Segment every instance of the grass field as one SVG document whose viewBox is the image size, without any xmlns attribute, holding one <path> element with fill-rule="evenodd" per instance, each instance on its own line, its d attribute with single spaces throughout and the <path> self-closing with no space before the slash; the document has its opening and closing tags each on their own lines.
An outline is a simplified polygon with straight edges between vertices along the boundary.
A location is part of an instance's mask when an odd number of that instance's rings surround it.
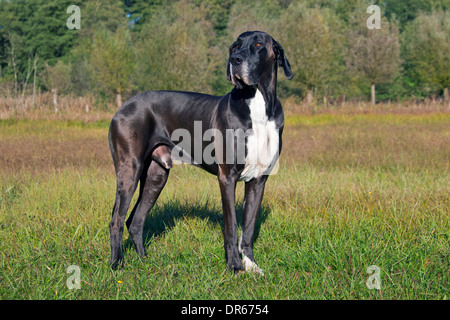
<svg viewBox="0 0 450 320">
<path fill-rule="evenodd" d="M 256 232 L 255 258 L 266 275 L 242 274 L 236 276 L 226 269 L 222 238 L 223 218 L 221 211 L 219 189 L 216 178 L 196 168 L 182 165 L 174 168 L 158 203 L 146 220 L 145 233 L 147 257 L 139 259 L 124 231 L 125 264 L 123 269 L 112 271 L 109 267 L 109 223 L 115 191 L 115 178 L 107 141 L 108 121 L 26 120 L 0 120 L 0 299 L 448 299 L 450 295 L 450 220 L 449 211 L 450 115 L 446 113 L 406 114 L 340 114 L 294 115 L 287 118 L 279 173 L 269 178 Z M 69 290 L 65 283 L 71 275 L 66 272 L 70 264 L 80 267 L 81 290 Z M 370 275 L 366 269 L 374 264 L 380 269 L 381 289 L 369 289 L 366 284 Z M 243 184 L 238 184 L 238 222 L 242 214 Z"/>
</svg>

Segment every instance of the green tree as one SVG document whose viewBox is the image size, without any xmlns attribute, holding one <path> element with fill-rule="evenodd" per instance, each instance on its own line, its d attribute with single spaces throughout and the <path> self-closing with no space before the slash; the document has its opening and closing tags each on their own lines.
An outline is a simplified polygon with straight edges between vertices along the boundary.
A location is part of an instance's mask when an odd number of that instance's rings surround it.
<svg viewBox="0 0 450 320">
<path fill-rule="evenodd" d="M 281 42 L 288 53 L 288 57 L 291 63 L 292 69 L 295 76 L 292 81 L 293 85 L 302 88 L 303 92 L 307 92 L 307 101 L 312 102 L 315 92 L 323 95 L 335 92 L 343 69 L 342 54 L 342 45 L 343 37 L 341 36 L 342 26 L 341 22 L 331 10 L 317 7 L 311 8 L 296 4 L 292 4 L 288 9 L 284 11 L 279 20 L 278 31 Z"/>
<path fill-rule="evenodd" d="M 421 12 L 430 13 L 434 10 L 450 10 L 450 0 L 410 0 L 406 1 L 390 0 L 378 0 L 374 3 L 380 6 L 385 14 L 387 19 L 391 19 L 394 15 L 399 22 L 400 31 L 402 31 L 407 23 L 415 19 Z"/>
<path fill-rule="evenodd" d="M 128 22 L 125 10 L 121 0 L 88 0 L 81 7 L 81 28 L 78 35 L 82 38 L 92 38 L 96 31 L 100 29 L 105 29 L 114 32 L 120 27 L 126 27 Z"/>
<path fill-rule="evenodd" d="M 212 93 L 212 81 L 214 81 L 214 71 L 220 63 L 218 49 L 212 46 L 215 36 L 211 22 L 206 19 L 206 11 L 204 7 L 198 7 L 186 1 L 181 1 L 173 4 L 169 9 L 161 9 L 156 18 L 144 25 L 136 47 L 137 66 L 135 80 L 140 90 L 182 90 Z"/>
<path fill-rule="evenodd" d="M 405 63 L 409 75 L 411 79 L 416 79 L 415 83 L 419 85 L 426 93 L 443 93 L 445 98 L 449 99 L 448 89 L 450 85 L 450 13 L 445 11 L 437 11 L 429 14 L 420 13 L 416 19 L 407 25 L 402 35 L 402 39 Z"/>
<path fill-rule="evenodd" d="M 45 69 L 45 75 L 44 82 L 47 88 L 51 90 L 55 91 L 59 93 L 66 94 L 70 92 L 72 84 L 70 76 L 71 74 L 71 67 L 70 63 L 66 65 L 62 60 L 58 60 L 58 62 L 53 66 L 46 64 Z"/>
<path fill-rule="evenodd" d="M 230 16 L 228 24 L 228 39 L 227 48 L 240 34 L 246 31 L 252 31 L 257 30 L 266 32 L 275 37 L 278 35 L 275 29 L 276 23 L 279 19 L 283 9 L 278 2 L 267 0 L 244 0 L 235 3 L 230 10 Z"/>
<path fill-rule="evenodd" d="M 31 0 L 27 1 L 0 1 L 0 67 L 2 71 L 2 77 L 13 78 L 16 87 L 25 86 L 29 77 L 29 61 L 37 57 L 37 75 L 45 74 L 45 64 L 54 65 L 59 59 L 68 55 L 74 44 L 78 34 L 78 30 L 69 30 L 66 25 L 66 21 L 69 16 L 66 11 L 69 4 L 81 5 L 81 0 Z"/>
<path fill-rule="evenodd" d="M 58 105 L 57 98 L 58 94 L 66 94 L 70 92 L 72 86 L 71 77 L 71 65 L 63 63 L 62 60 L 58 60 L 58 62 L 53 66 L 46 63 L 44 73 L 44 79 L 43 81 L 46 87 L 52 92 L 53 96 L 53 103 L 55 108 L 55 112 L 58 112 Z"/>
<path fill-rule="evenodd" d="M 103 29 L 95 33 L 93 40 L 90 63 L 90 69 L 95 80 L 105 92 L 113 92 L 116 96 L 117 106 L 122 106 L 122 93 L 132 89 L 131 75 L 134 69 L 134 55 L 131 44 L 130 34 L 127 27 L 117 28 L 116 33 Z"/>
<path fill-rule="evenodd" d="M 133 31 L 139 33 L 142 29 L 142 27 L 156 18 L 161 9 L 167 8 L 175 2 L 175 0 L 123 0 L 124 7 Z"/>
<path fill-rule="evenodd" d="M 90 0 L 85 2 L 80 6 L 81 12 L 81 28 L 78 32 L 78 36 L 76 42 L 67 59 L 72 64 L 71 73 L 71 81 L 72 83 L 71 92 L 81 96 L 92 92 L 94 88 L 99 89 L 104 93 L 112 93 L 110 89 L 106 90 L 104 86 L 98 87 L 93 73 L 95 68 L 92 68 L 91 59 L 93 48 L 93 43 L 95 42 L 94 35 L 101 30 L 109 31 L 111 33 L 115 33 L 118 28 L 126 28 L 128 24 L 127 17 L 121 0 Z"/>
<path fill-rule="evenodd" d="M 348 34 L 347 33 L 349 46 L 347 57 L 347 65 L 349 69 L 358 73 L 369 81 L 371 85 L 371 103 L 375 105 L 376 99 L 375 89 L 377 85 L 392 82 L 399 73 L 401 66 L 399 32 L 395 22 L 389 22 L 386 18 L 381 17 L 381 29 L 369 29 L 366 22 L 367 16 L 358 15 L 352 22 Z"/>
<path fill-rule="evenodd" d="M 79 30 L 72 30 L 67 28 L 66 22 L 70 14 L 67 13 L 67 7 L 78 4 L 79 6 L 81 1 L 60 0 L 35 0 L 30 2 L 35 5 L 32 8 L 32 15 L 26 20 L 25 27 L 25 41 L 27 45 L 27 53 L 32 53 L 36 52 L 42 60 L 52 65 L 56 63 L 58 59 L 65 56 L 69 53 L 73 46 Z M 24 5 L 28 1 L 23 1 Z"/>
</svg>

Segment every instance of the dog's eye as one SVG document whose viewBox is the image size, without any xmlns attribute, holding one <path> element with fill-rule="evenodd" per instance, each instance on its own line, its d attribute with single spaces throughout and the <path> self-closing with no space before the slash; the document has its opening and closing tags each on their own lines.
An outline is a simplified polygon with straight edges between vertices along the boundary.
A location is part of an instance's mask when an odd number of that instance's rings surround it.
<svg viewBox="0 0 450 320">
<path fill-rule="evenodd" d="M 263 45 L 260 43 L 256 43 L 256 47 L 261 47 Z"/>
</svg>

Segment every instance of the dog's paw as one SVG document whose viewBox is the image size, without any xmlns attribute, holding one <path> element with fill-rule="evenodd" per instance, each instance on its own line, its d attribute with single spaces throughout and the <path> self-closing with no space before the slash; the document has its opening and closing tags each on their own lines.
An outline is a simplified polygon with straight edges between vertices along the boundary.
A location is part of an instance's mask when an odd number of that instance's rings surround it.
<svg viewBox="0 0 450 320">
<path fill-rule="evenodd" d="M 263 276 L 265 276 L 265 275 L 262 269 L 253 261 L 251 261 L 251 259 L 244 255 L 243 256 L 243 260 L 242 262 L 245 272 L 251 272 L 259 274 Z"/>
</svg>

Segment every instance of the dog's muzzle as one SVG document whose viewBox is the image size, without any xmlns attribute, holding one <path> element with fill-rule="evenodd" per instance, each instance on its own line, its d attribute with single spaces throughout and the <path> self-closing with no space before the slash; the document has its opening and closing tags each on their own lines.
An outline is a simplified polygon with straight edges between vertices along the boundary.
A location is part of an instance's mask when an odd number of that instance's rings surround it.
<svg viewBox="0 0 450 320">
<path fill-rule="evenodd" d="M 231 56 L 230 59 L 230 70 L 232 83 L 238 87 L 239 89 L 243 87 L 245 85 L 254 85 L 257 83 L 254 81 L 252 81 L 250 76 L 249 71 L 248 63 L 243 58 L 239 56 L 235 57 L 236 56 Z"/>
</svg>

